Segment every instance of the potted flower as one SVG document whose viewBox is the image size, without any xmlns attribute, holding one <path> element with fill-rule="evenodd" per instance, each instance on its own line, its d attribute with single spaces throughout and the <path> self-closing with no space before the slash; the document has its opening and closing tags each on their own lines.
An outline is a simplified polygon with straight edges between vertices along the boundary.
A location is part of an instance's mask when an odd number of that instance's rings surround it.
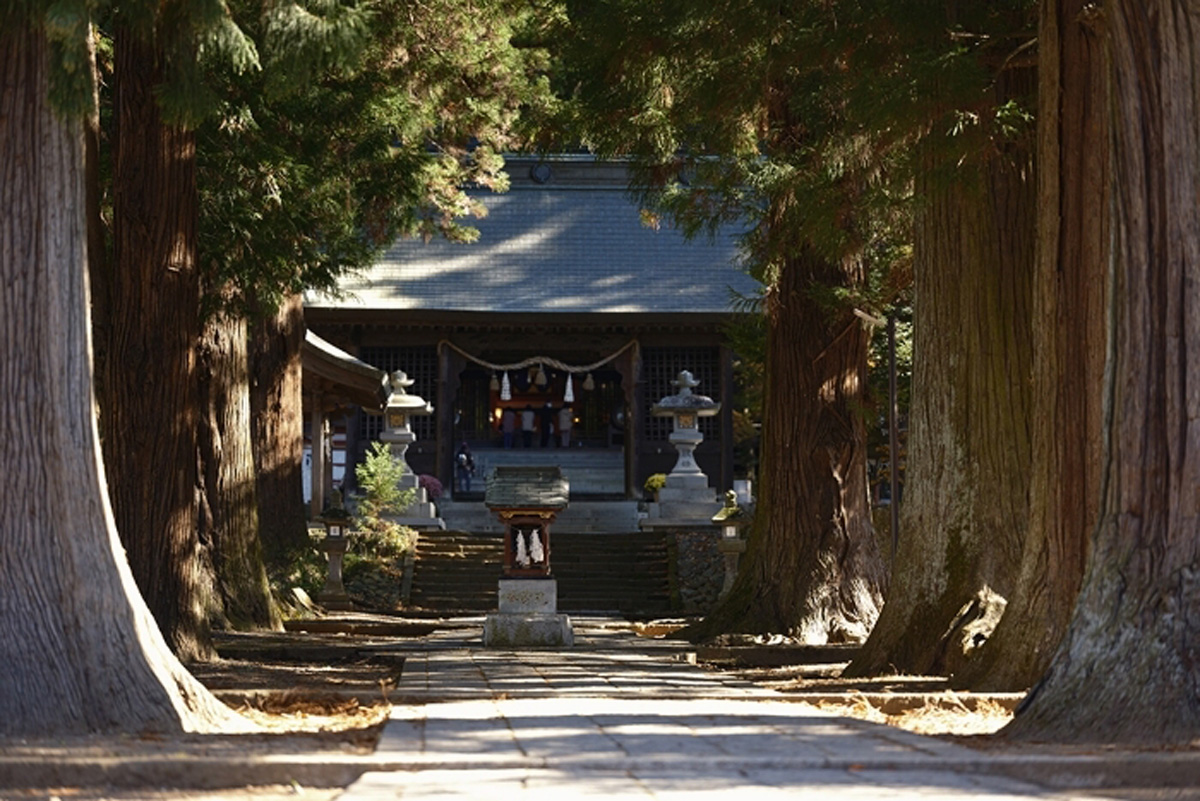
<svg viewBox="0 0 1200 801">
<path fill-rule="evenodd" d="M 656 503 L 658 499 L 658 492 L 665 486 L 666 474 L 660 473 L 656 473 L 649 476 L 644 483 L 644 490 Z"/>
<path fill-rule="evenodd" d="M 436 503 L 442 495 L 444 491 L 444 487 L 438 478 L 430 474 L 419 474 L 418 481 L 420 487 L 425 490 L 427 498 Z"/>
</svg>

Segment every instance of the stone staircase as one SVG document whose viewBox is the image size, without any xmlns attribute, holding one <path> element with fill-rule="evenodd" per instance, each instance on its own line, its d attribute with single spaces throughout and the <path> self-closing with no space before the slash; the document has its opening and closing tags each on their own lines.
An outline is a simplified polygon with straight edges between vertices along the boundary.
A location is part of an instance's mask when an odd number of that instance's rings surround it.
<svg viewBox="0 0 1200 801">
<path fill-rule="evenodd" d="M 498 466 L 559 466 L 570 483 L 571 497 L 575 499 L 584 496 L 624 497 L 625 492 L 624 454 L 620 449 L 550 448 L 480 449 L 474 451 L 476 470 L 470 497 L 483 496 L 485 478 Z"/>
<path fill-rule="evenodd" d="M 503 542 L 499 534 L 478 534 L 450 530 L 421 532 L 417 546 L 409 605 L 422 609 L 450 612 L 491 610 L 497 607 L 497 583 L 503 567 Z"/>
<path fill-rule="evenodd" d="M 556 528 L 552 537 L 552 571 L 558 582 L 559 611 L 568 612 L 616 612 L 639 617 L 665 614 L 670 611 L 669 554 L 666 539 L 660 534 L 637 533 L 617 534 L 560 534 Z M 459 531 L 436 531 L 422 533 L 415 558 L 410 607 L 443 613 L 495 611 L 497 604 L 497 583 L 502 572 L 503 554 L 501 537 L 495 534 L 466 533 Z"/>
<path fill-rule="evenodd" d="M 665 535 L 639 532 L 619 534 L 579 534 L 552 537 L 552 570 L 558 581 L 559 610 L 569 612 L 619 612 L 632 617 L 662 616 L 670 611 L 669 562 L 670 556 Z"/>
</svg>

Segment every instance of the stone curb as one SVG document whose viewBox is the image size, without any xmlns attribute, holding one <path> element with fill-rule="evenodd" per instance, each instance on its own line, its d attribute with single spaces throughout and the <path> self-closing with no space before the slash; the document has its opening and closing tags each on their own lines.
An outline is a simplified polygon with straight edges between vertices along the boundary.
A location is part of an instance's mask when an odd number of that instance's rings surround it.
<svg viewBox="0 0 1200 801">
<path fill-rule="evenodd" d="M 126 788 L 153 787 L 177 790 L 220 790 L 256 786 L 297 784 L 301 786 L 330 788 L 348 786 L 369 770 L 389 770 L 385 763 L 371 757 L 300 758 L 287 756 L 271 756 L 236 758 L 217 758 L 177 753 L 170 756 L 134 757 L 28 759 L 0 757 L 0 789 L 35 789 L 51 787 L 103 787 Z"/>
<path fill-rule="evenodd" d="M 962 774 L 1000 775 L 1057 790 L 1126 787 L 1182 788 L 1200 786 L 1200 754 L 1156 753 L 1070 755 L 1008 755 L 951 757 L 923 755 L 876 760 L 856 760 L 852 758 L 797 760 L 745 757 L 664 760 L 621 757 L 611 760 L 590 758 L 545 760 L 519 757 L 491 758 L 468 754 L 459 759 L 402 759 L 385 755 L 300 757 L 280 755 L 241 758 L 174 755 L 94 758 L 42 758 L 0 757 L 0 789 L 32 789 L 50 787 L 155 787 L 182 790 L 214 790 L 295 783 L 303 787 L 346 787 L 368 772 L 411 772 L 425 770 L 460 770 L 468 783 L 470 770 L 523 769 L 586 771 L 624 771 L 647 774 L 659 771 L 743 769 L 802 771 L 822 770 L 864 772 L 946 771 Z"/>
</svg>

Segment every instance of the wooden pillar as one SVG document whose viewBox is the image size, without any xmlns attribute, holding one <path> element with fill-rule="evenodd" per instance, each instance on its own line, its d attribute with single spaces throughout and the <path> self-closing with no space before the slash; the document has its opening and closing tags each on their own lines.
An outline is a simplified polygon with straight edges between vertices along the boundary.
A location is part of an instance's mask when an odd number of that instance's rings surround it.
<svg viewBox="0 0 1200 801">
<path fill-rule="evenodd" d="M 637 450 L 641 425 L 641 411 L 639 401 L 639 387 L 641 368 L 640 345 L 636 344 L 617 361 L 617 368 L 621 375 L 625 409 L 624 448 L 625 478 L 625 490 L 627 499 L 637 499 L 640 495 L 640 487 L 637 482 L 638 468 Z"/>
<path fill-rule="evenodd" d="M 461 381 L 460 375 L 465 365 L 465 360 L 449 347 L 443 346 L 439 350 L 438 392 L 435 412 L 436 452 L 436 467 L 438 477 L 447 488 L 454 487 L 453 458 L 456 447 L 454 425 L 456 400 Z"/>
<path fill-rule="evenodd" d="M 730 489 L 733 485 L 734 441 L 733 415 L 734 385 L 733 352 L 727 345 L 721 345 L 719 353 L 719 373 L 720 377 L 719 400 L 722 405 L 719 413 L 720 459 L 719 483 L 718 489 L 722 491 Z"/>
<path fill-rule="evenodd" d="M 325 456 L 325 416 L 323 410 L 323 397 L 317 392 L 311 396 L 310 419 L 311 441 L 311 517 L 317 517 L 324 510 L 326 461 Z"/>
<path fill-rule="evenodd" d="M 436 463 L 436 475 L 446 488 L 454 487 L 454 477 L 452 473 L 452 430 L 454 414 L 453 404 L 454 396 L 451 384 L 452 350 L 444 345 L 439 347 L 438 362 L 437 395 L 434 424 Z"/>
</svg>

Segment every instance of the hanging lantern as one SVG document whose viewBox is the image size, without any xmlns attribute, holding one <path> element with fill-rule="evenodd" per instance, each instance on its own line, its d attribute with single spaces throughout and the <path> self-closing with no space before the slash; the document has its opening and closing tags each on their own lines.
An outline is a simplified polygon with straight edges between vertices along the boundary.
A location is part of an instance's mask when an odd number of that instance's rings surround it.
<svg viewBox="0 0 1200 801">
<path fill-rule="evenodd" d="M 575 399 L 572 382 L 572 376 L 568 373 L 563 399 L 565 403 L 572 403 Z"/>
<path fill-rule="evenodd" d="M 500 390 L 500 382 L 498 376 L 493 372 L 489 384 L 489 389 L 494 392 Z"/>
<path fill-rule="evenodd" d="M 500 399 L 504 401 L 511 400 L 511 387 L 508 372 L 504 371 L 500 392 Z"/>
<path fill-rule="evenodd" d="M 591 373 L 587 373 L 587 374 L 583 383 L 583 389 L 586 391 L 591 391 L 595 389 L 595 382 Z"/>
<path fill-rule="evenodd" d="M 546 386 L 547 382 L 547 377 L 542 365 L 539 364 L 535 380 L 535 384 L 540 387 Z"/>
</svg>

